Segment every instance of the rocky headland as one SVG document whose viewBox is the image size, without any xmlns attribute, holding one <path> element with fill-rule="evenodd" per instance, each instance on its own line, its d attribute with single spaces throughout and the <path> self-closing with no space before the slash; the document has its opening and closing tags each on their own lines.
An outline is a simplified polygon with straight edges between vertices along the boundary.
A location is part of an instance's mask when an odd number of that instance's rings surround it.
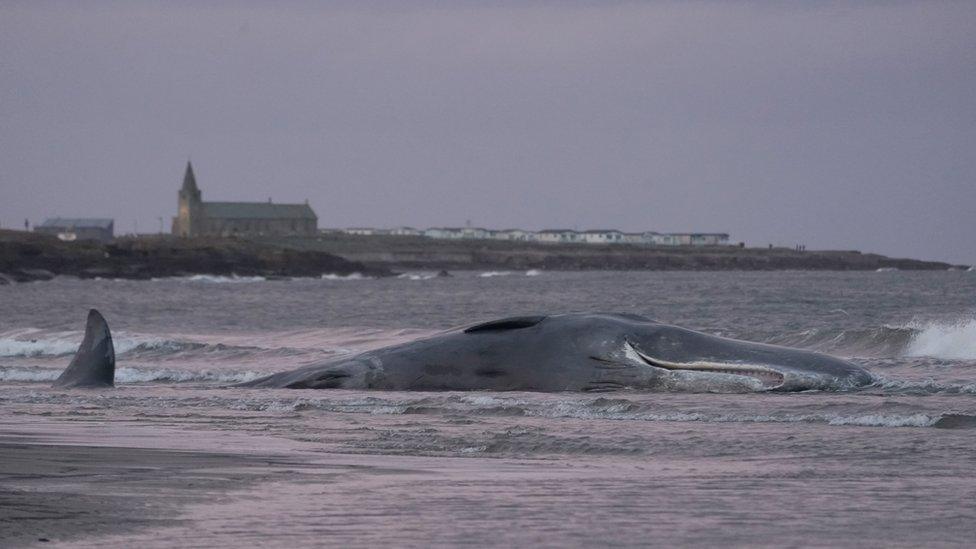
<svg viewBox="0 0 976 549">
<path fill-rule="evenodd" d="M 896 258 L 856 251 L 800 251 L 788 248 L 751 248 L 735 246 L 695 247 L 676 247 L 615 244 L 559 244 L 482 240 L 437 240 L 421 237 L 397 236 L 365 236 L 341 234 L 324 234 L 315 238 L 282 238 L 264 240 L 269 244 L 307 251 L 314 250 L 330 253 L 370 266 L 401 270 L 524 270 L 531 269 L 554 270 L 672 270 L 705 271 L 738 270 L 742 271 L 801 270 L 873 271 L 878 269 L 893 270 L 940 270 L 965 269 L 969 266 L 932 261 Z"/>
<path fill-rule="evenodd" d="M 941 270 L 964 269 L 968 267 L 939 262 L 893 258 L 855 251 L 800 251 L 784 248 L 704 247 L 653 247 L 632 245 L 552 244 L 468 240 L 451 241 L 399 236 L 363 236 L 332 234 L 311 238 L 273 238 L 248 240 L 235 238 L 177 238 L 166 235 L 119 238 L 105 245 L 91 241 L 64 242 L 50 236 L 19 231 L 0 230 L 0 284 L 49 279 L 55 276 L 138 279 L 196 275 L 263 276 L 268 278 L 317 277 L 324 274 L 347 275 L 355 273 L 373 277 L 390 276 L 397 270 L 492 270 L 496 269 L 591 270 L 752 270 Z"/>
<path fill-rule="evenodd" d="M 326 274 L 347 275 L 358 273 L 368 276 L 387 276 L 393 274 L 382 266 L 370 267 L 323 251 L 301 250 L 245 240 L 216 238 L 183 239 L 166 236 L 120 238 L 106 245 L 91 241 L 63 242 L 52 236 L 26 232 L 0 230 L 0 284 L 49 279 L 55 276 L 72 276 L 82 278 L 108 278 L 145 279 L 203 274 L 233 276 L 296 277 L 316 277 Z"/>
</svg>

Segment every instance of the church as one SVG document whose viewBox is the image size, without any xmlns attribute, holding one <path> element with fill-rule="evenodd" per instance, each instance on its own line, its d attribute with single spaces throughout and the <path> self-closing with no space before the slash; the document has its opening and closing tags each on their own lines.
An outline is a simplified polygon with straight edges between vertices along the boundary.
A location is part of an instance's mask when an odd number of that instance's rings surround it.
<svg viewBox="0 0 976 549">
<path fill-rule="evenodd" d="M 178 194 L 178 216 L 173 218 L 172 231 L 174 235 L 185 237 L 206 236 L 314 236 L 317 231 L 317 217 L 307 201 L 303 204 L 281 204 L 269 202 L 202 202 L 202 193 L 196 182 L 192 164 L 188 161 L 182 187 Z"/>
</svg>

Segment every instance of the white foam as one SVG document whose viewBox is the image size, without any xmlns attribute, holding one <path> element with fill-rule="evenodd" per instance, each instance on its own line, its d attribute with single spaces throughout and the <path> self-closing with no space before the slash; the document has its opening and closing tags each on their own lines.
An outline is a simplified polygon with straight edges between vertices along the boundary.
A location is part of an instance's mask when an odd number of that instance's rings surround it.
<svg viewBox="0 0 976 549">
<path fill-rule="evenodd" d="M 892 267 L 881 267 L 883 268 L 879 268 L 874 272 L 895 272 L 899 270 L 898 268 Z"/>
<path fill-rule="evenodd" d="M 480 277 L 487 278 L 491 277 L 504 276 L 508 276 L 513 273 L 510 271 L 486 271 L 488 272 L 483 272 L 478 275 Z"/>
<path fill-rule="evenodd" d="M 261 276 L 238 276 L 236 275 L 226 276 L 206 275 L 202 274 L 200 275 L 194 275 L 186 278 L 187 281 L 192 282 L 221 283 L 242 283 L 261 282 L 266 281 L 266 278 Z"/>
<path fill-rule="evenodd" d="M 80 336 L 75 340 L 47 340 L 35 339 L 25 340 L 4 338 L 0 340 L 0 356 L 5 357 L 17 357 L 60 356 L 73 353 L 79 348 L 81 338 Z"/>
<path fill-rule="evenodd" d="M 250 381 L 263 375 L 252 371 L 243 372 L 203 370 L 199 371 L 192 371 L 154 368 L 148 369 L 123 367 L 116 369 L 115 377 L 116 383 L 175 382 L 197 382 L 210 381 L 230 383 L 236 383 Z M 52 381 L 58 378 L 62 370 L 56 369 L 29 367 L 5 367 L 0 369 L 0 381 L 29 382 L 39 382 Z"/>
<path fill-rule="evenodd" d="M 396 278 L 415 281 L 422 280 L 429 280 L 437 277 L 433 274 L 422 274 L 404 273 L 397 276 L 399 277 Z"/>
<path fill-rule="evenodd" d="M 952 360 L 976 360 L 976 317 L 955 322 L 931 322 L 913 327 L 918 330 L 912 337 L 906 351 L 906 356 L 922 356 Z"/>
<path fill-rule="evenodd" d="M 771 414 L 711 414 L 696 412 L 629 412 L 627 406 L 616 405 L 603 409 L 595 409 L 575 403 L 560 403 L 543 410 L 526 410 L 526 415 L 555 418 L 568 417 L 582 419 L 601 419 L 664 422 L 742 423 L 818 423 L 839 426 L 890 427 L 928 427 L 934 424 L 941 416 L 934 417 L 920 413 L 906 415 L 882 414 L 846 415 L 824 414 Z"/>
<path fill-rule="evenodd" d="M 243 372 L 206 370 L 194 371 L 167 369 L 147 369 L 122 367 L 116 370 L 115 382 L 128 383 L 151 382 L 157 381 L 170 382 L 183 382 L 212 381 L 230 383 L 236 383 L 250 381 L 262 376 L 259 372 L 247 371 Z"/>
<path fill-rule="evenodd" d="M 372 277 L 367 277 L 358 272 L 354 272 L 348 275 L 343 275 L 333 274 L 329 273 L 321 275 L 321 280 L 342 280 L 346 281 L 359 280 L 368 280 Z"/>
<path fill-rule="evenodd" d="M 476 406 L 483 406 L 492 407 L 521 404 L 521 402 L 516 400 L 500 398 L 488 395 L 465 395 L 459 399 L 461 402 Z"/>
<path fill-rule="evenodd" d="M 83 332 L 65 332 L 49 333 L 41 335 L 41 331 L 36 329 L 29 329 L 16 332 L 11 332 L 0 338 L 0 357 L 22 357 L 65 356 L 76 352 L 83 338 Z M 137 348 L 152 349 L 180 348 L 180 343 L 158 338 L 116 336 L 112 338 L 116 355 L 125 353 Z"/>
<path fill-rule="evenodd" d="M 525 272 L 525 276 L 533 277 L 534 276 L 540 276 L 542 273 L 542 271 L 537 269 L 531 269 Z"/>
<path fill-rule="evenodd" d="M 921 380 L 910 380 L 890 379 L 882 375 L 874 374 L 876 385 L 887 391 L 894 392 L 920 393 L 927 394 L 972 394 L 976 395 L 976 383 L 942 383 L 930 378 Z"/>
<path fill-rule="evenodd" d="M 924 414 L 918 413 L 910 415 L 893 415 L 871 414 L 856 416 L 836 416 L 828 418 L 828 424 L 833 425 L 872 426 L 883 427 L 927 427 L 932 425 L 942 416 L 932 417 Z"/>
<path fill-rule="evenodd" d="M 61 374 L 60 370 L 56 370 L 39 368 L 0 368 L 0 381 L 27 382 L 34 382 L 53 381 Z"/>
</svg>

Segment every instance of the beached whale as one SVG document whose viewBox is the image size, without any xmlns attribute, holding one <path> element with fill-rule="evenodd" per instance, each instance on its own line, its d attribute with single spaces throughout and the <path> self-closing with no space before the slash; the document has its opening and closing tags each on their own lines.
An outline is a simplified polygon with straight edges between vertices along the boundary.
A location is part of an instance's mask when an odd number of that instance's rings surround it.
<svg viewBox="0 0 976 549">
<path fill-rule="evenodd" d="M 242 385 L 252 387 L 331 389 L 544 391 L 607 391 L 627 388 L 660 391 L 729 392 L 823 390 L 841 390 L 870 384 L 874 378 L 864 369 L 845 360 L 815 352 L 724 338 L 654 321 L 637 315 L 576 313 L 545 316 L 528 316 L 500 319 L 450 331 L 427 338 L 370 351 L 265 377 Z"/>
<path fill-rule="evenodd" d="M 817 352 L 724 338 L 658 322 L 637 315 L 576 313 L 505 318 L 452 330 L 433 336 L 275 374 L 239 386 L 249 387 L 329 389 L 544 391 L 605 391 L 621 389 L 668 391 L 719 392 L 842 390 L 870 384 L 874 379 L 866 370 L 847 361 Z M 84 341 L 68 367 L 53 385 L 57 387 L 110 387 L 114 385 L 115 356 L 110 331 L 102 315 L 93 309 L 89 312 Z"/>
<path fill-rule="evenodd" d="M 83 340 L 79 348 L 69 365 L 53 384 L 53 387 L 67 388 L 80 387 L 89 388 L 110 387 L 114 386 L 115 362 L 115 355 L 113 342 L 109 328 L 103 316 L 96 309 L 91 309 L 87 317 L 86 328 Z"/>
</svg>

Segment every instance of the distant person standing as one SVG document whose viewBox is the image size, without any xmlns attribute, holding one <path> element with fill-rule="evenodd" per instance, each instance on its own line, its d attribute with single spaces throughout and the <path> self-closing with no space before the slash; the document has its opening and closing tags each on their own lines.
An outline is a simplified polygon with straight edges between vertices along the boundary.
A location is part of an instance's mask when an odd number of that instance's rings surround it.
<svg viewBox="0 0 976 549">
<path fill-rule="evenodd" d="M 29 231 L 29 220 L 25 218 L 24 224 L 25 230 L 25 231 Z"/>
</svg>

